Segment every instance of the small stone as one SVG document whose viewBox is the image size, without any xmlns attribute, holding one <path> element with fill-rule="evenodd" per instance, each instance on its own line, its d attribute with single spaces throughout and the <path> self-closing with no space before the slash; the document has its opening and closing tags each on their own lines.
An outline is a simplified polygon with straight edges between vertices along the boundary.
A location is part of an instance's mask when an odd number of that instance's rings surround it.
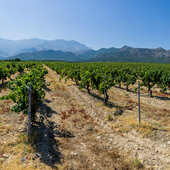
<svg viewBox="0 0 170 170">
<path fill-rule="evenodd" d="M 158 150 L 156 148 L 155 152 L 158 153 Z"/>
<path fill-rule="evenodd" d="M 5 154 L 1 155 L 5 158 L 9 158 L 9 155 Z"/>
<path fill-rule="evenodd" d="M 97 139 L 101 139 L 101 136 L 97 136 Z"/>
<path fill-rule="evenodd" d="M 142 148 L 138 147 L 134 149 L 139 150 Z"/>
<path fill-rule="evenodd" d="M 168 141 L 167 144 L 170 145 L 170 141 Z"/>
<path fill-rule="evenodd" d="M 72 155 L 76 156 L 78 154 L 75 152 L 71 152 Z"/>
</svg>

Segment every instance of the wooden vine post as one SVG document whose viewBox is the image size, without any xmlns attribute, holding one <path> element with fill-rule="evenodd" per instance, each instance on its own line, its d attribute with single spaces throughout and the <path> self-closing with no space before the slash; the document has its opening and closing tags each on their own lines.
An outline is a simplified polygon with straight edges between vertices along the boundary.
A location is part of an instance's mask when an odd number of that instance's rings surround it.
<svg viewBox="0 0 170 170">
<path fill-rule="evenodd" d="M 138 81 L 138 111 L 139 123 L 139 127 L 141 124 L 141 119 L 140 106 L 140 81 Z"/>
</svg>

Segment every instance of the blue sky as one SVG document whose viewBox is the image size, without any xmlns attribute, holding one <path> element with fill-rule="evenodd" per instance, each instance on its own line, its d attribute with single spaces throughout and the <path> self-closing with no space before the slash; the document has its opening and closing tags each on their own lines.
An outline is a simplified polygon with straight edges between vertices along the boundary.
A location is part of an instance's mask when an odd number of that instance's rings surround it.
<svg viewBox="0 0 170 170">
<path fill-rule="evenodd" d="M 85 44 L 90 47 L 97 49 L 103 47 L 121 47 L 125 45 L 136 47 L 146 47 L 151 48 L 162 47 L 170 50 L 170 0 L 0 0 L 0 37 L 2 38 L 18 40 L 19 39 L 31 38 L 54 39 L 76 40 Z"/>
</svg>

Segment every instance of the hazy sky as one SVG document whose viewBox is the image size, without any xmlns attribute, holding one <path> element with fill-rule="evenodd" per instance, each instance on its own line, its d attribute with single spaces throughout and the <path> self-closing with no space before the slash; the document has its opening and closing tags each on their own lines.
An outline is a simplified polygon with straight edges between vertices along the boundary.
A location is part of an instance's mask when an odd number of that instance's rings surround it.
<svg viewBox="0 0 170 170">
<path fill-rule="evenodd" d="M 0 37 L 8 39 L 40 38 L 45 39 L 57 39 L 76 40 L 85 44 L 90 47 L 97 49 L 103 47 L 120 47 L 124 45 L 127 45 L 135 47 L 145 47 L 154 48 L 160 46 L 170 50 L 170 0 L 0 0 Z"/>
</svg>

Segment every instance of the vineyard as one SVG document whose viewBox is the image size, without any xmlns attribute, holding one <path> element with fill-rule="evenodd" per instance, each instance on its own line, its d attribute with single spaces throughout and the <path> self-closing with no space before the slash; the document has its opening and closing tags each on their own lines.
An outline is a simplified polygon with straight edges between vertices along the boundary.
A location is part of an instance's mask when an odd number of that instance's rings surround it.
<svg viewBox="0 0 170 170">
<path fill-rule="evenodd" d="M 88 88 L 96 89 L 102 94 L 106 93 L 106 102 L 108 101 L 108 97 L 107 92 L 110 88 L 118 84 L 120 88 L 122 83 L 126 85 L 126 89 L 128 92 L 129 88 L 128 90 L 129 85 L 133 85 L 138 81 L 136 80 L 141 80 L 142 84 L 140 85 L 147 87 L 149 96 L 152 97 L 152 87 L 157 84 L 160 88 L 162 92 L 166 92 L 170 87 L 170 69 L 169 65 L 165 65 L 145 64 L 114 64 L 111 63 L 107 64 L 104 63 L 100 64 L 64 64 L 66 63 L 60 64 L 54 64 L 48 63 L 47 65 L 59 74 L 60 74 L 62 79 L 66 77 L 66 81 L 70 78 L 78 85 L 80 89 L 85 88 L 87 89 L 88 93 L 90 93 L 90 89 Z"/>
<path fill-rule="evenodd" d="M 169 136 L 170 126 L 170 122 L 169 118 L 170 114 L 170 64 L 138 63 L 76 63 L 54 62 L 0 62 L 0 69 L 1 90 L 0 99 L 0 169 L 11 169 L 13 166 L 16 169 L 101 169 L 165 169 L 169 168 L 170 149 Z M 21 162 L 23 154 L 25 143 L 28 120 L 27 116 L 29 103 L 29 85 L 31 88 L 31 121 L 32 127 L 26 148 L 26 157 L 25 162 Z M 138 82 L 140 82 L 141 98 L 141 112 L 142 122 L 140 127 L 138 123 Z"/>
</svg>

